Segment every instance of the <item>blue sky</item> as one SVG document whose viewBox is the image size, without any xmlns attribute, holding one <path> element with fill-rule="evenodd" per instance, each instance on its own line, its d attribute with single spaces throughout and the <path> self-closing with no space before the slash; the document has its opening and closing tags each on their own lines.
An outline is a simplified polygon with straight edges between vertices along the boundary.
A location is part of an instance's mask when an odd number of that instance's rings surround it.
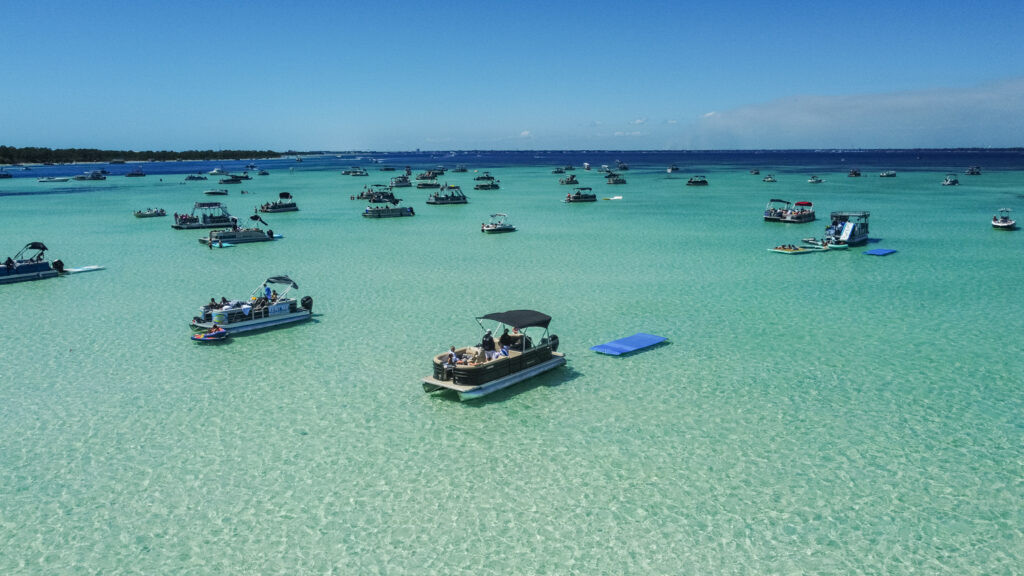
<svg viewBox="0 0 1024 576">
<path fill-rule="evenodd" d="M 52 0 L 7 5 L 0 40 L 0 145 L 148 149 L 400 150 L 425 149 L 710 149 L 1024 146 L 1024 3 L 1019 0 L 809 2 L 533 1 L 504 3 L 457 0 L 446 2 L 100 2 Z"/>
</svg>

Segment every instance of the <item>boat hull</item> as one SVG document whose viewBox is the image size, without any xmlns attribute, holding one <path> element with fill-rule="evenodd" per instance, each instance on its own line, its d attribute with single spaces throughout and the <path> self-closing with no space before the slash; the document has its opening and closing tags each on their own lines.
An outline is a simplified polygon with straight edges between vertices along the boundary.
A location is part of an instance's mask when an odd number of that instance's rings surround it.
<svg viewBox="0 0 1024 576">
<path fill-rule="evenodd" d="M 45 279 L 58 276 L 60 274 L 55 270 L 51 269 L 49 270 L 40 270 L 22 273 L 6 274 L 0 274 L 0 284 L 7 284 Z"/>
<path fill-rule="evenodd" d="M 258 212 L 265 213 L 278 213 L 295 211 L 299 211 L 299 210 L 296 204 L 287 204 L 285 205 L 260 207 Z"/>
<path fill-rule="evenodd" d="M 802 223 L 813 222 L 816 218 L 814 212 L 809 214 L 804 214 L 784 217 L 778 220 L 779 221 L 785 223 Z"/>
<path fill-rule="evenodd" d="M 217 324 L 232 334 L 258 330 L 309 320 L 312 316 L 312 311 L 300 308 L 294 312 L 268 316 L 264 318 L 258 318 L 233 322 L 193 321 L 191 325 L 194 330 L 208 330 Z"/>
<path fill-rule="evenodd" d="M 379 209 L 367 208 L 362 214 L 363 217 L 368 218 L 383 218 L 406 217 L 411 217 L 416 215 L 409 207 L 404 207 L 402 208 L 389 208 Z"/>
<path fill-rule="evenodd" d="M 178 230 L 201 229 L 223 228 L 226 226 L 231 226 L 233 222 L 229 221 L 228 222 L 208 223 L 171 224 L 171 228 Z"/>
<path fill-rule="evenodd" d="M 443 389 L 456 391 L 460 400 L 470 400 L 482 397 L 513 385 L 563 365 L 567 362 L 563 353 L 552 352 L 550 358 L 546 360 L 512 373 L 494 379 L 478 385 L 459 384 L 457 376 L 454 381 L 437 379 L 433 377 L 427 377 L 422 379 L 424 389 L 427 393 Z"/>
<path fill-rule="evenodd" d="M 270 242 L 282 237 L 278 235 L 271 236 L 263 231 L 254 232 L 250 231 L 235 232 L 229 231 L 213 231 L 209 236 L 205 236 L 199 239 L 199 244 L 216 244 L 220 242 L 227 244 L 248 244 L 254 242 Z"/>
</svg>

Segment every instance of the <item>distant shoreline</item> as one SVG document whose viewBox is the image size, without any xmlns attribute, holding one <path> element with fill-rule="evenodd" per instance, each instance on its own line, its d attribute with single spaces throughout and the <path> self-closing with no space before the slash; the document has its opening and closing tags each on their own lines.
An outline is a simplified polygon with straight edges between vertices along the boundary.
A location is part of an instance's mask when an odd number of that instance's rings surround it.
<svg viewBox="0 0 1024 576">
<path fill-rule="evenodd" d="M 55 149 L 36 147 L 27 147 L 19 148 L 7 146 L 0 146 L 0 165 L 36 164 L 41 165 L 135 162 L 210 161 L 220 161 L 250 159 L 273 159 L 280 158 L 286 154 L 268 150 L 199 150 L 175 151 L 137 151 L 107 150 L 80 148 Z"/>
<path fill-rule="evenodd" d="M 909 153 L 927 154 L 976 153 L 1001 154 L 1024 154 L 1024 147 L 988 148 L 978 147 L 928 148 L 810 148 L 776 149 L 636 150 L 564 149 L 511 150 L 453 149 L 432 151 L 424 150 L 377 150 L 317 151 L 227 150 L 146 151 L 106 150 L 79 148 L 57 149 L 34 147 L 19 148 L 0 145 L 0 166 L 39 165 L 56 165 L 196 161 L 238 161 L 297 157 L 373 155 L 435 154 L 524 153 L 536 153 L 641 154 L 651 153 L 706 154 L 774 154 L 779 153 L 830 154 Z"/>
</svg>

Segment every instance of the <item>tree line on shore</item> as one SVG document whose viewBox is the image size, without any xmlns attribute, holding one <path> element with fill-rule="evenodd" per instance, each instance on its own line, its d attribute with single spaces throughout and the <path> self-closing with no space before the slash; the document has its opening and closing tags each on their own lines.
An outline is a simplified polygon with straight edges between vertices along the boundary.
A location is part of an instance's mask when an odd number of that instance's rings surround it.
<svg viewBox="0 0 1024 576">
<path fill-rule="evenodd" d="M 198 150 L 176 151 L 125 151 L 82 148 L 55 149 L 36 147 L 25 147 L 21 148 L 5 146 L 0 146 L 0 164 L 61 164 L 83 162 L 108 162 L 112 160 L 139 161 L 215 160 L 258 159 L 279 158 L 282 154 L 269 150 Z"/>
</svg>

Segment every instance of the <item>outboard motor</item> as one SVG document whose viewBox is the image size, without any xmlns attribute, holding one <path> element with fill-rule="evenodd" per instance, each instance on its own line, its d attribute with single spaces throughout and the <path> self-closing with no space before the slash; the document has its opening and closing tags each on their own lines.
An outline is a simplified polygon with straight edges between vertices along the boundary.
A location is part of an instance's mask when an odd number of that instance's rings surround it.
<svg viewBox="0 0 1024 576">
<path fill-rule="evenodd" d="M 552 352 L 557 352 L 559 344 L 559 340 L 557 335 L 552 334 L 549 339 L 550 344 Z"/>
<path fill-rule="evenodd" d="M 52 262 L 52 267 L 59 273 L 63 273 L 64 271 L 64 263 L 60 260 L 59 259 Z"/>
<path fill-rule="evenodd" d="M 307 295 L 302 298 L 300 302 L 302 307 L 303 308 L 311 312 L 312 312 L 313 300 L 310 296 Z"/>
</svg>

